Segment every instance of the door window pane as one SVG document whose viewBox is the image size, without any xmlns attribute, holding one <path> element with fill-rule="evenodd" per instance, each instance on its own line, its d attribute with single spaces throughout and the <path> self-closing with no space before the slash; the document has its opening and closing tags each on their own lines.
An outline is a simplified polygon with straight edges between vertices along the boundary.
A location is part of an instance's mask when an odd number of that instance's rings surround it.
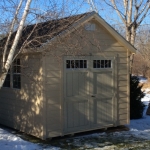
<svg viewBox="0 0 150 150">
<path fill-rule="evenodd" d="M 67 60 L 66 63 L 66 67 L 68 70 L 71 66 L 70 65 L 70 60 Z"/>
<path fill-rule="evenodd" d="M 66 68 L 69 69 L 75 69 L 73 68 L 77 69 L 81 69 L 82 67 L 82 69 L 87 68 L 87 60 L 66 60 Z"/>
<path fill-rule="evenodd" d="M 93 60 L 93 68 L 111 68 L 111 60 Z"/>
</svg>

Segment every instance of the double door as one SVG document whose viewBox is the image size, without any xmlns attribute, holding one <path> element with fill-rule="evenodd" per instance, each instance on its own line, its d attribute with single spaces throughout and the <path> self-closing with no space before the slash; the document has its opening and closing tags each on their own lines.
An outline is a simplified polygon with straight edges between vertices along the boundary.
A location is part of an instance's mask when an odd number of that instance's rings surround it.
<svg viewBox="0 0 150 150">
<path fill-rule="evenodd" d="M 110 126 L 114 124 L 114 108 L 115 104 L 114 89 L 114 58 L 102 58 L 97 56 L 75 57 L 68 57 L 70 56 L 64 58 L 64 114 L 65 132 L 78 132 L 84 130 L 92 129 L 97 128 L 101 128 L 105 126 Z"/>
</svg>

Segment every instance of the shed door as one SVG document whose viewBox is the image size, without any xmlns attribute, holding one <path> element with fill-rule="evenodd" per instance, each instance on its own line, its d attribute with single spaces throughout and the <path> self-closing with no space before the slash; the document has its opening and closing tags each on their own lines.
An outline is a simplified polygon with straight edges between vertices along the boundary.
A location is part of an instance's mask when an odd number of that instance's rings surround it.
<svg viewBox="0 0 150 150">
<path fill-rule="evenodd" d="M 88 64 L 89 61 L 89 57 L 79 58 L 80 57 L 75 57 L 69 58 L 68 56 L 65 60 L 65 72 L 64 76 L 65 82 L 64 92 L 65 98 L 64 97 L 65 110 L 65 114 L 64 118 L 65 122 L 65 131 L 70 132 L 72 132 L 88 128 L 89 126 L 89 74 L 90 76 Z"/>
<path fill-rule="evenodd" d="M 89 129 L 107 126 L 113 124 L 113 104 L 114 106 L 113 99 L 113 77 L 112 60 L 110 59 L 99 59 L 98 57 L 90 56 L 89 56 L 82 59 L 78 57 L 77 58 L 73 57 L 72 59 L 68 57 L 67 56 L 65 60 L 64 81 L 64 108 L 65 132 L 80 132 L 78 131 Z"/>
<path fill-rule="evenodd" d="M 91 69 L 91 73 L 92 83 L 90 87 L 91 88 L 90 91 L 92 96 L 92 100 L 93 112 L 91 116 L 92 122 L 93 122 L 92 126 L 104 126 L 113 125 L 113 108 L 114 104 L 113 99 L 114 94 L 113 81 L 113 71 L 112 66 L 113 61 L 111 59 L 107 59 L 105 58 L 101 59 L 97 57 L 91 57 L 92 66 Z"/>
</svg>

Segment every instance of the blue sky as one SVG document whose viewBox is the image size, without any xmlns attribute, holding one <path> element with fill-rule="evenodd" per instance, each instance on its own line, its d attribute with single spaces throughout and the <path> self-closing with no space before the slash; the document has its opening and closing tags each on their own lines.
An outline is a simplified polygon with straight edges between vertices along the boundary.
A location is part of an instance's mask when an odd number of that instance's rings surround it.
<svg viewBox="0 0 150 150">
<path fill-rule="evenodd" d="M 35 22 L 35 17 L 37 17 L 37 14 L 44 15 L 48 12 L 51 16 L 55 15 L 57 14 L 53 12 L 57 12 L 58 16 L 60 17 L 67 16 L 71 15 L 78 14 L 90 11 L 90 5 L 85 1 L 87 0 L 32 0 L 30 12 L 31 13 L 28 17 L 28 22 L 27 20 L 26 24 L 33 22 Z M 94 0 L 96 6 L 98 10 L 99 15 L 103 17 L 106 21 L 112 25 L 117 24 L 122 24 L 122 22 L 114 10 L 106 4 L 101 2 L 104 0 Z M 13 12 L 15 4 L 18 4 L 16 3 L 20 0 L 14 0 L 11 2 L 10 0 L 9 4 L 7 1 L 9 0 L 1 0 L 0 3 L 0 22 L 11 21 L 14 12 Z M 149 15 L 142 23 L 143 24 L 150 24 L 150 17 Z M 2 7 L 2 6 L 7 8 L 5 11 L 1 9 Z M 120 9 L 123 10 L 122 6 L 117 3 L 118 4 Z M 21 14 L 23 13 L 20 13 L 19 17 L 21 17 Z M 62 9 L 63 11 L 65 13 L 62 13 Z M 122 1 L 117 1 L 120 2 Z M 23 6 L 22 9 L 24 6 L 23 4 Z"/>
</svg>

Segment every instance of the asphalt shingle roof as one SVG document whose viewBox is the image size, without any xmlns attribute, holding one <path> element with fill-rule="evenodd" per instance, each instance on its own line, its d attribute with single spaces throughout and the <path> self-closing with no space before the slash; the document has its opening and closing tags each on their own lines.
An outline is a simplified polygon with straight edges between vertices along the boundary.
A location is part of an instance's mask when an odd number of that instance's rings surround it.
<svg viewBox="0 0 150 150">
<path fill-rule="evenodd" d="M 80 20 L 89 14 L 91 13 L 85 13 L 83 14 L 77 15 L 63 18 L 59 19 L 52 20 L 36 24 L 30 25 L 24 27 L 23 31 L 18 44 L 17 48 L 20 48 L 25 41 L 27 42 L 26 48 L 28 47 L 32 48 L 34 47 L 38 47 L 42 45 L 44 43 L 58 35 L 65 30 L 66 30 L 72 25 Z M 6 41 L 7 39 L 7 37 L 6 37 L 1 40 L 0 41 L 0 49 L 3 49 Z M 11 37 L 11 39 L 9 43 L 9 47 L 10 47 L 14 39 L 16 32 L 14 32 Z"/>
</svg>

